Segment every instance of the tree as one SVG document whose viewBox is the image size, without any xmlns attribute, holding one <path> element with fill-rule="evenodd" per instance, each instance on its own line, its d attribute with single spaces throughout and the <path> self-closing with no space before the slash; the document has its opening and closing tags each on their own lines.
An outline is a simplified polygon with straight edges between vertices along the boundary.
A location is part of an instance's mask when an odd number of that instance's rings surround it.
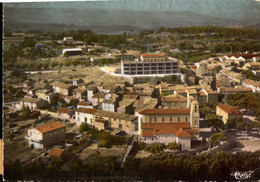
<svg viewBox="0 0 260 182">
<path fill-rule="evenodd" d="M 79 128 L 79 132 L 82 133 L 83 133 L 89 130 L 89 128 L 87 124 L 88 123 L 82 123 Z"/>
<path fill-rule="evenodd" d="M 171 81 L 174 83 L 176 80 L 176 75 L 172 75 L 171 77 Z"/>
<path fill-rule="evenodd" d="M 57 61 L 53 61 L 55 60 L 51 61 L 50 66 L 53 68 L 57 66 L 58 65 Z"/>
<path fill-rule="evenodd" d="M 46 69 L 50 68 L 49 67 L 49 63 L 48 62 L 44 62 L 43 64 L 43 68 Z"/>
<path fill-rule="evenodd" d="M 149 146 L 148 147 L 148 151 L 152 153 L 153 154 L 159 154 L 163 153 L 164 149 L 166 148 L 165 144 L 157 143 L 153 143 Z"/>
<path fill-rule="evenodd" d="M 42 67 L 43 66 L 41 62 L 37 62 L 35 65 L 35 68 L 38 70 L 40 70 Z"/>
<path fill-rule="evenodd" d="M 13 133 L 10 133 L 8 136 L 8 138 L 12 141 L 15 136 Z"/>
<path fill-rule="evenodd" d="M 219 116 L 212 114 L 208 114 L 207 116 L 206 114 L 206 119 L 208 122 L 208 126 L 214 126 L 222 129 L 224 128 L 224 124 L 222 120 L 221 120 Z"/>
<path fill-rule="evenodd" d="M 78 65 L 79 65 L 79 61 L 77 60 L 73 60 L 71 64 L 75 67 Z"/>
<path fill-rule="evenodd" d="M 27 106 L 26 108 L 23 104 L 22 109 L 22 111 L 20 115 L 19 114 L 19 119 L 22 120 L 28 119 L 30 116 L 30 110 Z"/>
<path fill-rule="evenodd" d="M 203 114 L 205 120 L 206 114 L 207 114 L 211 112 L 213 110 L 205 103 L 200 102 L 199 105 L 199 109 L 202 114 Z"/>
<path fill-rule="evenodd" d="M 177 142 L 172 142 L 168 144 L 167 147 L 169 149 L 174 151 L 175 152 L 177 150 L 181 150 L 181 145 L 176 143 Z"/>
<path fill-rule="evenodd" d="M 226 138 L 225 134 L 223 133 L 225 132 L 219 132 L 221 133 L 217 133 L 211 136 L 210 142 L 214 145 L 218 143 L 221 139 Z"/>
</svg>

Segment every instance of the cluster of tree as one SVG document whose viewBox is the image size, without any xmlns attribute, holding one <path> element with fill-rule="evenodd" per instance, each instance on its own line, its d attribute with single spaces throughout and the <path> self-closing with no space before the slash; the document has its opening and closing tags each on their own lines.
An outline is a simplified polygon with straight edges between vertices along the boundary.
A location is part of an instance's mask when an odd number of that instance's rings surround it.
<svg viewBox="0 0 260 182">
<path fill-rule="evenodd" d="M 255 80 L 256 81 L 260 81 L 260 77 L 253 74 L 250 69 L 246 69 L 248 70 L 242 70 L 242 74 L 246 76 L 247 79 Z"/>
<path fill-rule="evenodd" d="M 113 145 L 121 145 L 126 144 L 126 137 L 122 136 L 117 136 L 113 135 L 108 132 L 104 131 L 99 131 L 95 129 L 91 129 L 90 132 L 94 138 L 98 139 L 98 146 L 100 147 L 104 147 L 108 148 L 112 146 Z"/>
<path fill-rule="evenodd" d="M 171 181 L 175 180 L 196 181 L 200 180 L 201 181 L 209 180 L 222 181 L 226 180 L 228 181 L 236 179 L 230 174 L 236 171 L 244 171 L 253 170 L 257 169 L 260 165 L 258 160 L 260 152 L 258 151 L 254 153 L 245 153 L 247 152 L 233 154 L 225 152 L 219 152 L 212 154 L 203 154 L 194 156 L 188 155 L 183 155 L 165 154 L 153 156 L 146 158 L 142 159 L 138 158 L 128 158 L 124 165 L 124 174 L 131 176 L 141 177 L 144 181 L 157 180 Z M 249 180 L 254 180 L 255 175 Z"/>
<path fill-rule="evenodd" d="M 211 26 L 198 26 L 196 27 L 184 27 L 172 28 L 168 28 L 166 31 L 174 33 L 184 34 L 188 34 L 211 33 L 217 33 L 218 36 L 224 38 L 226 37 L 228 38 L 233 37 L 237 37 L 251 39 L 260 39 L 260 30 L 256 29 L 240 28 L 223 27 Z"/>
<path fill-rule="evenodd" d="M 227 95 L 226 99 L 228 104 L 240 107 L 240 108 L 244 108 L 247 110 L 252 111 L 253 115 L 256 116 L 259 121 L 260 121 L 260 101 L 259 103 L 260 97 L 260 93 L 256 93 L 258 92 L 254 93 L 240 93 Z"/>
<path fill-rule="evenodd" d="M 153 143 L 145 148 L 145 150 L 146 150 L 152 153 L 153 154 L 162 154 L 166 148 L 175 152 L 177 150 L 181 150 L 181 145 L 176 143 L 177 142 L 172 142 L 170 143 L 166 146 L 165 144 L 159 143 Z"/>
<path fill-rule="evenodd" d="M 97 65 L 104 66 L 105 65 L 119 63 L 120 62 L 120 58 L 103 58 L 98 61 L 96 61 L 92 64 Z"/>
<path fill-rule="evenodd" d="M 211 47 L 211 51 L 215 53 L 224 52 L 243 52 L 248 51 L 253 52 L 258 51 L 260 50 L 260 46 L 258 42 L 256 41 L 247 41 L 237 42 L 237 41 L 235 42 L 223 43 L 217 44 Z"/>
<path fill-rule="evenodd" d="M 93 156 L 85 162 L 73 156 L 67 165 L 70 171 L 63 172 L 60 170 L 62 165 L 67 160 L 54 158 L 49 162 L 39 159 L 29 164 L 23 165 L 18 161 L 4 163 L 5 175 L 5 179 L 10 180 L 33 179 L 37 180 L 50 179 L 88 179 L 96 177 L 122 177 L 142 180 L 147 181 L 161 180 L 168 181 L 180 180 L 191 181 L 204 181 L 208 180 L 223 181 L 231 181 L 236 180 L 231 174 L 237 171 L 253 171 L 260 167 L 259 159 L 260 151 L 252 152 L 239 152 L 234 154 L 222 151 L 215 153 L 207 153 L 194 156 L 186 154 L 176 155 L 172 153 L 166 153 L 159 155 L 151 156 L 143 159 L 139 158 L 128 157 L 124 164 L 124 168 L 120 171 L 120 156 L 114 156 L 103 157 L 99 156 Z M 259 180 L 259 173 L 254 172 L 249 180 Z"/>
<path fill-rule="evenodd" d="M 192 44 L 190 43 L 192 42 L 183 42 L 179 44 L 178 47 L 180 50 L 193 50 L 194 48 Z"/>
<path fill-rule="evenodd" d="M 246 130 L 250 129 L 254 126 L 251 124 L 249 124 L 243 121 L 243 119 L 239 117 L 238 117 L 231 119 L 227 120 L 226 127 L 227 129 L 231 129 Z"/>
<path fill-rule="evenodd" d="M 22 110 L 20 114 L 19 115 L 19 119 L 21 120 L 25 120 L 30 118 L 30 110 L 27 106 L 26 108 L 23 104 L 22 109 Z"/>
</svg>

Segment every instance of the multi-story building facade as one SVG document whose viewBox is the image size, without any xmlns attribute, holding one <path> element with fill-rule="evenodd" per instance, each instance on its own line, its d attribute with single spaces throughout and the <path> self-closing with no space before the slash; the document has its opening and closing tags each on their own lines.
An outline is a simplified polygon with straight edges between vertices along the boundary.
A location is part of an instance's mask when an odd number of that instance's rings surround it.
<svg viewBox="0 0 260 182">
<path fill-rule="evenodd" d="M 48 147 L 58 142 L 60 141 L 58 140 L 64 139 L 66 135 L 66 129 L 65 125 L 60 122 L 54 122 L 52 123 L 47 124 L 37 127 L 38 128 L 33 128 L 28 130 L 28 136 L 24 137 L 28 140 L 29 146 L 33 145 L 35 149 L 36 148 L 43 148 Z"/>
<path fill-rule="evenodd" d="M 160 54 L 156 54 L 146 53 L 140 55 L 139 61 L 125 62 L 121 61 L 121 73 L 125 75 L 142 75 L 161 74 L 169 74 L 178 73 L 179 65 L 179 63 L 177 59 L 171 58 L 167 58 L 166 55 Z"/>
</svg>

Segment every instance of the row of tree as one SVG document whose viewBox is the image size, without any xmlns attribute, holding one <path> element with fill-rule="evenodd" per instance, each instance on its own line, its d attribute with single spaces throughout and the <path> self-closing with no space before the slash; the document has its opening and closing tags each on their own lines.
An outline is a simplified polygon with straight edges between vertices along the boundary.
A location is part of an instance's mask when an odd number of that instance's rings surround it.
<svg viewBox="0 0 260 182">
<path fill-rule="evenodd" d="M 161 180 L 166 181 L 184 180 L 187 181 L 203 181 L 207 180 L 222 181 L 230 181 L 236 180 L 231 174 L 237 171 L 243 172 L 251 170 L 255 172 L 247 180 L 253 181 L 259 179 L 260 175 L 258 169 L 260 166 L 259 160 L 260 150 L 253 153 L 249 152 L 239 152 L 235 154 L 227 152 L 207 153 L 194 156 L 192 155 L 184 154 L 178 155 L 166 153 L 145 158 L 140 158 L 128 157 L 124 164 L 124 168 L 120 169 L 120 156 L 107 156 L 109 157 L 94 156 L 90 157 L 87 161 L 83 161 L 75 157 L 70 158 L 68 165 L 69 170 L 65 172 L 61 172 L 61 167 L 67 159 L 61 159 L 55 158 L 48 162 L 41 160 L 36 160 L 30 164 L 22 165 L 19 161 L 11 162 L 5 162 L 4 167 L 5 179 L 10 180 L 34 179 L 35 180 L 53 179 L 57 180 L 62 179 L 92 179 L 96 177 L 113 177 L 115 178 L 121 176 L 124 180 L 129 178 L 138 180 L 149 181 Z"/>
</svg>

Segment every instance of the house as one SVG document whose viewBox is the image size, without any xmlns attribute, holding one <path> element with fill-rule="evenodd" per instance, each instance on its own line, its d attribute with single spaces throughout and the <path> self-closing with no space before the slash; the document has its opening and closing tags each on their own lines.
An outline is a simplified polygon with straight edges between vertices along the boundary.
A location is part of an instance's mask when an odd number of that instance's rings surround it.
<svg viewBox="0 0 260 182">
<path fill-rule="evenodd" d="M 35 95 L 40 99 L 47 100 L 47 94 L 51 93 L 51 91 L 46 89 L 41 89 L 36 91 L 35 90 Z"/>
<path fill-rule="evenodd" d="M 161 101 L 163 108 L 187 108 L 187 99 L 183 96 L 176 94 L 171 95 L 165 96 L 161 98 Z"/>
<path fill-rule="evenodd" d="M 73 37 L 64 37 L 63 40 L 64 41 L 69 44 L 70 43 L 74 42 L 73 41 Z"/>
<path fill-rule="evenodd" d="M 79 108 L 75 111 L 75 117 L 76 123 L 78 126 L 82 123 L 86 123 L 90 125 L 94 125 L 93 122 L 94 114 L 97 110 L 96 109 L 84 108 L 81 107 Z"/>
<path fill-rule="evenodd" d="M 94 94 L 92 98 L 92 105 L 95 106 L 101 105 L 102 103 L 105 99 L 106 93 L 98 92 Z"/>
<path fill-rule="evenodd" d="M 247 79 L 243 81 L 242 84 L 243 86 L 247 88 L 251 88 L 253 92 L 260 92 L 259 88 L 260 86 L 260 81 L 256 82 L 258 81 L 254 81 L 250 79 Z"/>
<path fill-rule="evenodd" d="M 30 110 L 34 110 L 44 108 L 42 107 L 48 106 L 49 103 L 46 101 L 41 99 L 33 98 L 22 98 L 20 101 L 20 108 L 22 108 L 22 106 L 28 107 Z"/>
<path fill-rule="evenodd" d="M 49 155 L 49 157 L 61 157 L 64 152 L 64 149 L 53 148 L 50 152 Z"/>
<path fill-rule="evenodd" d="M 93 107 L 90 103 L 84 102 L 79 102 L 77 105 L 77 109 L 80 108 L 93 108 Z"/>
<path fill-rule="evenodd" d="M 218 92 L 223 94 L 226 95 L 234 94 L 239 93 L 252 93 L 252 88 L 240 87 L 232 88 L 234 87 L 220 87 L 219 89 L 218 87 Z"/>
<path fill-rule="evenodd" d="M 77 87 L 70 84 L 66 84 L 58 82 L 56 82 L 51 84 L 55 93 L 59 93 L 59 94 L 67 96 L 71 96 L 72 94 L 73 89 Z"/>
<path fill-rule="evenodd" d="M 73 80 L 72 82 L 73 86 L 77 86 L 82 83 L 84 83 L 84 80 L 82 79 L 76 79 L 78 80 Z"/>
<path fill-rule="evenodd" d="M 119 102 L 119 107 L 117 109 L 117 113 L 126 114 L 134 114 L 135 108 L 133 106 L 135 99 L 123 99 L 123 100 Z"/>
<path fill-rule="evenodd" d="M 87 86 L 86 90 L 87 88 L 87 100 L 90 102 L 92 102 L 92 98 L 94 94 L 98 92 L 98 88 L 96 86 L 90 85 L 91 86 Z"/>
<path fill-rule="evenodd" d="M 111 99 L 105 99 L 102 103 L 102 110 L 104 110 L 112 112 L 116 112 L 118 105 L 118 104 L 117 100 Z"/>
<path fill-rule="evenodd" d="M 82 89 L 78 88 L 76 88 L 73 90 L 73 94 L 80 102 L 83 101 L 87 100 L 87 90 Z"/>
<path fill-rule="evenodd" d="M 96 112 L 94 114 L 94 121 L 97 120 L 103 120 L 108 121 L 108 127 L 115 129 L 124 131 L 129 134 L 132 134 L 136 132 L 137 130 L 137 116 L 125 114 L 121 114 L 107 111 L 101 110 L 96 110 Z"/>
<path fill-rule="evenodd" d="M 104 130 L 108 128 L 108 121 L 106 120 L 99 119 L 101 120 L 97 119 L 94 121 L 94 125 L 97 130 Z"/>
<path fill-rule="evenodd" d="M 68 120 L 70 120 L 75 112 L 73 109 L 64 108 L 60 108 L 57 113 L 58 113 L 58 118 Z"/>
<path fill-rule="evenodd" d="M 171 109 L 146 109 L 138 112 L 138 128 L 139 140 L 146 143 L 150 143 L 157 142 L 167 144 L 171 142 L 181 143 L 183 150 L 191 148 L 191 140 L 198 140 L 199 126 L 199 107 L 197 101 L 192 101 L 191 108 Z"/>
<path fill-rule="evenodd" d="M 57 121 L 57 122 L 50 123 L 34 128 L 28 130 L 28 136 L 25 137 L 28 141 L 29 146 L 33 145 L 35 149 L 36 148 L 44 148 L 49 147 L 60 141 L 60 140 L 65 138 L 66 134 L 66 129 L 65 125 L 60 122 Z"/>
<path fill-rule="evenodd" d="M 201 102 L 211 103 L 214 102 L 218 102 L 219 93 L 211 90 L 209 90 L 203 89 L 199 91 L 199 95 L 198 100 Z"/>
<path fill-rule="evenodd" d="M 238 107 L 232 106 L 228 104 L 221 104 L 216 107 L 216 114 L 222 117 L 222 119 L 225 125 L 229 119 L 233 119 L 238 117 L 239 118 L 243 118 L 243 114 L 240 112 Z"/>
</svg>

